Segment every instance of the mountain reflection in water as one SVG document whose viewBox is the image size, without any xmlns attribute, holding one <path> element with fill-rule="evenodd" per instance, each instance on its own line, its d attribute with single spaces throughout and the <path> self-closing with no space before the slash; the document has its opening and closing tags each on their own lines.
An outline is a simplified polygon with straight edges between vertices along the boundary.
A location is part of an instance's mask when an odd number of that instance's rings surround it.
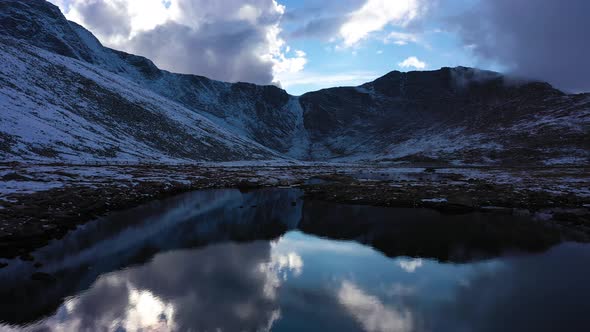
<svg viewBox="0 0 590 332">
<path fill-rule="evenodd" d="M 37 271 L 30 262 L 14 261 L 0 271 L 0 322 L 0 331 L 265 331 L 339 330 L 343 331 L 583 331 L 590 323 L 590 283 L 590 249 L 588 245 L 566 243 L 558 245 L 560 234 L 526 218 L 488 214 L 448 216 L 429 210 L 393 209 L 302 201 L 300 191 L 275 189 L 243 193 L 236 190 L 218 190 L 194 192 L 113 215 L 86 225 L 35 253 L 36 260 L 43 263 L 40 270 L 51 275 L 49 280 L 33 281 L 28 276 Z"/>
</svg>

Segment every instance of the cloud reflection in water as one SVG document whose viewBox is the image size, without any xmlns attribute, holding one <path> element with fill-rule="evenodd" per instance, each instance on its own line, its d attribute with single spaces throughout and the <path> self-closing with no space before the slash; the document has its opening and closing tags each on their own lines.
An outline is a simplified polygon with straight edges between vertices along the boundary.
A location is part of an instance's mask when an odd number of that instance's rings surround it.
<svg viewBox="0 0 590 332">
<path fill-rule="evenodd" d="M 208 331 L 269 330 L 281 314 L 277 299 L 277 290 L 290 274 L 295 277 L 302 273 L 303 260 L 295 251 L 285 255 L 273 252 L 271 242 L 255 242 L 246 244 L 224 244 L 211 246 L 200 250 L 172 252 L 158 255 L 148 264 L 105 275 L 98 279 L 91 289 L 81 295 L 66 302 L 53 317 L 34 325 L 35 329 L 57 331 L 105 330 L 110 331 L 176 331 L 199 330 Z"/>
</svg>

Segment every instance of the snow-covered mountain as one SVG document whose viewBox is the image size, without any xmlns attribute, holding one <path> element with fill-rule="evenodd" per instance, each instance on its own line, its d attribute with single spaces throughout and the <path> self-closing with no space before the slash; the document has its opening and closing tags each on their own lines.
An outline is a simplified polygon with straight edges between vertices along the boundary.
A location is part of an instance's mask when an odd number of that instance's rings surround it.
<svg viewBox="0 0 590 332">
<path fill-rule="evenodd" d="M 391 73 L 359 87 L 327 89 L 295 97 L 274 86 L 218 82 L 201 76 L 176 74 L 160 70 L 148 59 L 103 47 L 91 33 L 77 24 L 67 21 L 58 8 L 43 0 L 0 0 L 0 157 L 6 160 L 43 160 L 73 162 L 83 160 L 126 160 L 152 162 L 256 160 L 266 159 L 339 160 L 449 161 L 475 163 L 507 162 L 580 163 L 589 161 L 590 95 L 567 95 L 544 83 L 515 81 L 495 73 L 460 67 L 428 72 Z"/>
</svg>

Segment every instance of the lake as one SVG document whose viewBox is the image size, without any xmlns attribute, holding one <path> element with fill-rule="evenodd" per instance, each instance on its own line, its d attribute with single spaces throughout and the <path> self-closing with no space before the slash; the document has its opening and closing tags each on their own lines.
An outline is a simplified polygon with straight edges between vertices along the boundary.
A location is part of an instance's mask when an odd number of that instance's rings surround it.
<svg viewBox="0 0 590 332">
<path fill-rule="evenodd" d="M 543 223 L 521 216 L 481 213 L 447 215 L 431 210 L 367 207 L 304 200 L 298 189 L 268 189 L 255 191 L 217 190 L 193 192 L 114 214 L 87 224 L 33 253 L 35 261 L 14 260 L 0 270 L 0 331 L 408 331 L 588 331 L 590 322 L 590 245 L 560 242 L 560 233 Z"/>
</svg>

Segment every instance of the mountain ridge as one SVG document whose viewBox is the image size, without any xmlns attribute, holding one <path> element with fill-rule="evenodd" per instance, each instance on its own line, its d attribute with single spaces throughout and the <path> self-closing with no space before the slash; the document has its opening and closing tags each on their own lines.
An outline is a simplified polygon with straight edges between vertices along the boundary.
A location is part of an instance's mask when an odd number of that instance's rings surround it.
<svg viewBox="0 0 590 332">
<path fill-rule="evenodd" d="M 66 19 L 57 7 L 43 0 L 28 1 L 0 0 L 0 32 L 5 63 L 13 62 L 30 67 L 19 71 L 2 66 L 0 85 L 4 90 L 23 73 L 39 77 L 36 81 L 22 82 L 22 87 L 39 87 L 41 79 L 50 87 L 52 80 L 42 76 L 40 62 L 66 69 L 63 77 L 77 77 L 72 82 L 80 84 L 80 75 L 87 84 L 104 88 L 101 96 L 88 95 L 88 89 L 53 91 L 51 101 L 39 91 L 30 91 L 23 96 L 42 106 L 54 105 L 59 94 L 91 106 L 93 113 L 81 112 L 82 105 L 61 101 L 62 115 L 67 118 L 81 117 L 93 123 L 105 113 L 111 119 L 98 124 L 109 133 L 108 137 L 97 136 L 96 141 L 107 139 L 112 150 L 104 156 L 93 152 L 82 153 L 72 148 L 64 149 L 63 129 L 54 130 L 55 142 L 50 146 L 51 153 L 39 154 L 30 146 L 41 145 L 39 136 L 27 140 L 13 128 L 1 125 L 8 120 L 0 121 L 0 152 L 8 159 L 73 160 L 77 159 L 211 161 L 274 159 L 320 161 L 356 161 L 369 160 L 458 162 L 473 163 L 504 163 L 511 158 L 528 162 L 574 158 L 588 161 L 587 139 L 590 98 L 588 94 L 568 95 L 543 82 L 516 81 L 498 73 L 463 67 L 404 73 L 395 71 L 357 87 L 335 87 L 293 96 L 276 86 L 261 86 L 243 82 L 231 83 L 212 80 L 203 76 L 173 73 L 160 69 L 149 59 L 104 47 L 88 30 Z M 133 133 L 131 140 L 149 147 L 150 153 L 142 153 L 141 149 L 127 154 L 124 132 Z M 6 102 L 16 92 L 1 91 L 0 99 L 12 113 L 22 115 L 23 107 Z M 538 134 L 523 138 L 519 130 L 541 131 L 550 133 L 543 138 L 548 144 L 535 144 Z M 44 55 L 30 48 L 39 48 L 64 59 Z M 37 60 L 15 56 L 23 50 Z M 529 151 L 534 158 L 520 158 L 521 151 Z M 141 122 L 143 114 L 153 119 L 151 124 Z M 29 120 L 36 117 L 30 108 L 25 117 Z M 159 144 L 150 144 L 151 135 L 158 138 Z M 207 140 L 193 133 L 206 131 Z M 156 99 L 159 106 L 144 108 Z M 126 91 L 132 84 L 135 96 Z M 128 115 L 134 112 L 141 115 L 136 119 Z M 184 113 L 182 121 L 172 118 Z M 119 84 L 115 87 L 108 85 L 114 81 Z M 182 109 L 172 114 L 169 109 Z M 104 103 L 105 94 L 110 101 Z M 527 129 L 533 123 L 539 124 Z"/>
</svg>

